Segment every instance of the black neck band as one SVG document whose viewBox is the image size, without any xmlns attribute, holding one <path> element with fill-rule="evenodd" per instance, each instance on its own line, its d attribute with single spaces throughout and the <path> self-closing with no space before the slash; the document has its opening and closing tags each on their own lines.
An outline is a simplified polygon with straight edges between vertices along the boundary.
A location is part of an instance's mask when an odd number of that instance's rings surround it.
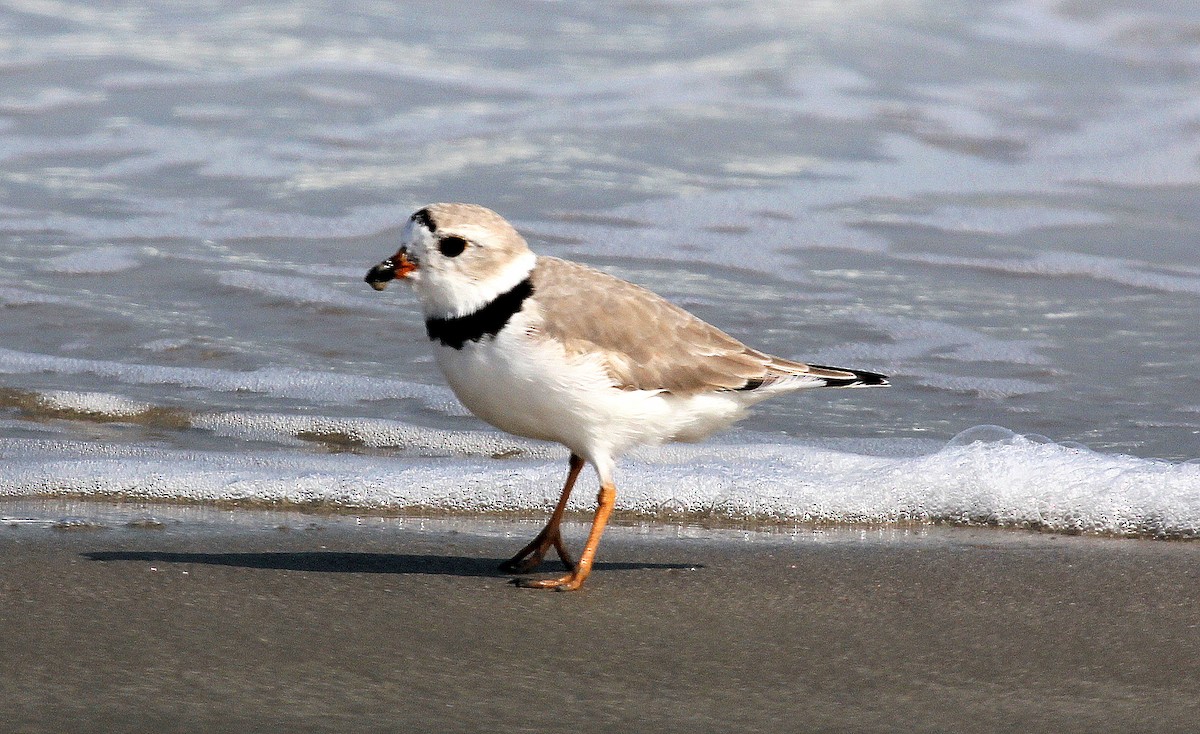
<svg viewBox="0 0 1200 734">
<path fill-rule="evenodd" d="M 508 291 L 499 295 L 492 301 L 471 313 L 460 317 L 448 318 L 428 318 L 425 322 L 427 333 L 430 339 L 460 351 L 468 341 L 478 342 L 486 336 L 495 336 L 523 306 L 525 300 L 533 294 L 534 288 L 531 278 L 526 278 Z"/>
</svg>

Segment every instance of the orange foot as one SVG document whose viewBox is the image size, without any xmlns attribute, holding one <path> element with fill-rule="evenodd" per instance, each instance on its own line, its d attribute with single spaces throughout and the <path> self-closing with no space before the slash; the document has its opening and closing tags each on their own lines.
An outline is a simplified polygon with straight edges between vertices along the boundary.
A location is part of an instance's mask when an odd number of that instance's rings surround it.
<svg viewBox="0 0 1200 734">
<path fill-rule="evenodd" d="M 604 484 L 601 488 L 598 498 L 598 504 L 590 532 L 578 564 L 570 574 L 555 579 L 515 579 L 513 583 L 522 588 L 549 589 L 560 591 L 570 591 L 579 589 L 590 573 L 600 539 L 615 504 L 615 488 L 610 484 Z"/>
</svg>

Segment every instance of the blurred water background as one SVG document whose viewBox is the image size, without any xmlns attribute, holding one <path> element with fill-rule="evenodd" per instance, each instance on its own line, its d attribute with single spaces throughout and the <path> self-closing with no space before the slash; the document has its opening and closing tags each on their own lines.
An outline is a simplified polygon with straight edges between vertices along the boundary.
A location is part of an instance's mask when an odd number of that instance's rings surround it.
<svg viewBox="0 0 1200 734">
<path fill-rule="evenodd" d="M 509 217 L 539 252 L 583 261 L 648 286 L 756 347 L 791 358 L 888 372 L 893 390 L 820 391 L 769 401 L 737 429 L 707 444 L 641 452 L 622 465 L 620 507 L 636 515 L 828 522 L 946 521 L 1174 537 L 1195 536 L 1200 519 L 1200 338 L 1200 6 L 1164 0 L 971 0 L 539 2 L 94 2 L 0 1 L 0 494 L 10 497 L 88 495 L 199 501 L 231 500 L 393 510 L 538 511 L 557 495 L 566 452 L 494 432 L 462 410 L 435 371 L 414 298 L 399 287 L 378 296 L 361 283 L 364 270 L 393 251 L 408 214 L 428 201 L 477 201 Z"/>
</svg>

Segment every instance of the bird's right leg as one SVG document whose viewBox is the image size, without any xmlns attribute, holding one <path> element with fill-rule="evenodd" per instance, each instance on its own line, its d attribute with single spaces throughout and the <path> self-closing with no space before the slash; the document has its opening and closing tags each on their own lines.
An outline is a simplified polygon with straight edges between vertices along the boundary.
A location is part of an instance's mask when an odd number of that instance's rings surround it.
<svg viewBox="0 0 1200 734">
<path fill-rule="evenodd" d="M 570 591 L 578 589 L 590 574 L 601 537 L 615 504 L 616 491 L 613 484 L 607 482 L 602 484 L 597 500 L 597 508 L 589 535 L 577 566 L 568 574 L 559 578 L 534 580 L 530 579 L 517 579 L 513 582 L 522 588 L 549 589 L 560 591 Z"/>
<path fill-rule="evenodd" d="M 550 547 L 554 547 L 563 563 L 570 570 L 574 570 L 575 566 L 566 549 L 561 536 L 560 524 L 574 484 L 585 463 L 581 457 L 572 453 L 569 465 L 569 472 L 559 500 L 548 522 L 541 532 L 527 545 L 510 559 L 501 564 L 500 571 L 512 573 L 528 573 L 541 564 Z"/>
</svg>

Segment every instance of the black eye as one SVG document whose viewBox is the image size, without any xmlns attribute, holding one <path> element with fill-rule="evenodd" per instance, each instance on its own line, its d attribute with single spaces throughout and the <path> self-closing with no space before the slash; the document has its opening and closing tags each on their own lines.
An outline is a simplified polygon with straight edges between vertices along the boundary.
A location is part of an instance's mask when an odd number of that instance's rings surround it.
<svg viewBox="0 0 1200 734">
<path fill-rule="evenodd" d="M 462 253 L 466 248 L 468 243 L 464 238 L 456 236 L 450 235 L 442 237 L 438 241 L 438 249 L 442 255 L 451 258 L 456 257 Z"/>
</svg>

